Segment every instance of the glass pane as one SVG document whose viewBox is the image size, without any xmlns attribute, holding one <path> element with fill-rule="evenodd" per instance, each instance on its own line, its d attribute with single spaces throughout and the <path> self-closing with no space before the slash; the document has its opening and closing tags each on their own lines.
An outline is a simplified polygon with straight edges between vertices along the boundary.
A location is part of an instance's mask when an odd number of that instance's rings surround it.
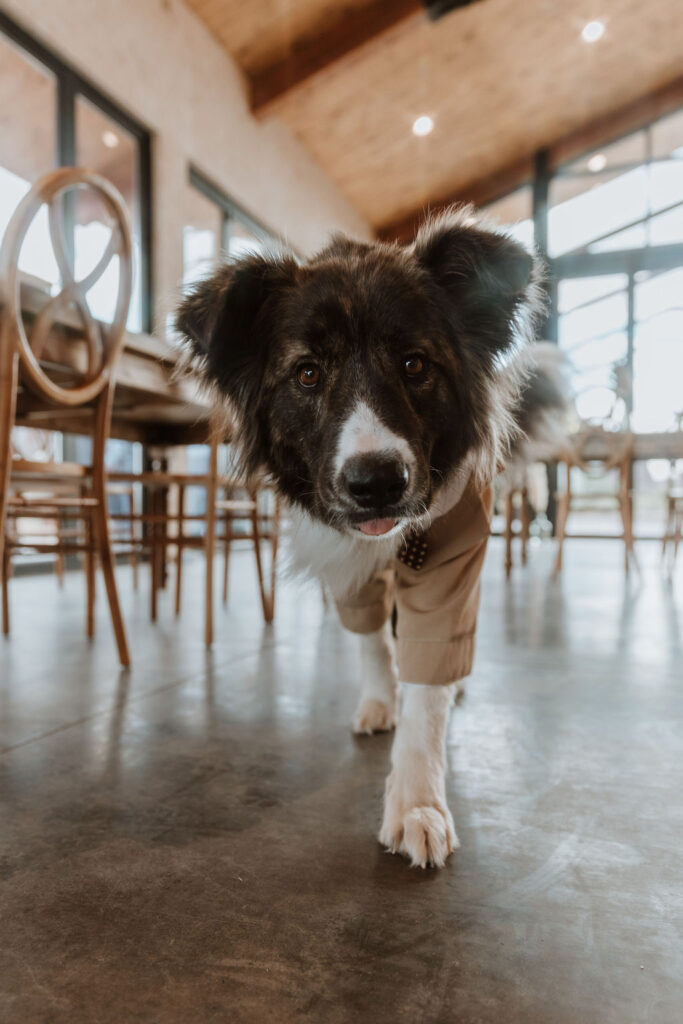
<svg viewBox="0 0 683 1024">
<path fill-rule="evenodd" d="M 524 244 L 530 246 L 534 243 L 534 230 L 532 210 L 532 190 L 531 186 L 525 186 L 494 202 L 483 207 L 483 212 L 498 224 L 508 229 L 511 235 Z"/>
<path fill-rule="evenodd" d="M 651 132 L 651 140 L 652 154 L 654 158 L 668 157 L 673 156 L 683 160 L 683 109 L 659 120 L 652 125 Z"/>
<path fill-rule="evenodd" d="M 557 256 L 582 248 L 647 216 L 648 210 L 648 176 L 645 166 L 621 173 L 603 173 L 576 178 L 558 177 L 552 180 L 550 186 L 550 206 L 548 222 L 550 256 Z"/>
<path fill-rule="evenodd" d="M 17 205 L 37 178 L 56 166 L 56 80 L 48 71 L 0 34 L 0 182 L 0 240 Z M 58 281 L 58 271 L 50 245 L 46 208 L 42 209 L 28 233 L 20 255 L 19 265 L 22 271 L 36 279 L 35 283 L 47 288 Z"/>
<path fill-rule="evenodd" d="M 222 237 L 223 215 L 218 206 L 207 198 L 196 188 L 189 186 L 186 191 L 183 236 L 183 284 L 190 284 L 204 276 L 210 269 L 222 247 Z"/>
<path fill-rule="evenodd" d="M 626 287 L 619 292 L 611 294 L 605 298 L 587 302 L 568 313 L 561 315 L 559 319 L 559 342 L 568 352 L 592 339 L 601 338 L 627 327 L 628 303 Z"/>
<path fill-rule="evenodd" d="M 668 161 L 657 161 L 652 163 L 649 168 L 651 208 L 654 212 L 683 202 L 683 160 L 673 159 Z"/>
<path fill-rule="evenodd" d="M 558 282 L 558 340 L 561 347 L 567 352 L 571 366 L 571 383 L 576 399 L 577 413 L 584 420 L 609 421 L 610 425 L 619 425 L 625 419 L 627 405 L 630 398 L 630 378 L 625 377 L 623 368 L 628 356 L 628 278 L 625 273 L 564 280 Z"/>
<path fill-rule="evenodd" d="M 106 178 L 118 189 L 126 203 L 130 217 L 133 245 L 133 289 L 128 319 L 128 330 L 138 331 L 142 330 L 141 311 L 141 265 L 140 190 L 138 172 L 138 142 L 132 135 L 83 97 L 77 96 L 75 104 L 76 143 L 76 164 L 95 170 Z M 91 200 L 88 192 L 78 193 L 76 204 L 76 232 L 75 243 L 77 276 L 81 278 L 93 268 L 104 251 L 111 232 L 110 219 L 100 202 Z M 102 320 L 111 321 L 118 284 L 118 258 L 114 258 L 102 277 L 88 294 L 93 314 Z"/>
<path fill-rule="evenodd" d="M 558 282 L 558 308 L 560 313 L 566 313 L 578 307 L 626 288 L 628 283 L 627 274 L 615 274 L 576 279 L 568 278 Z"/>
<path fill-rule="evenodd" d="M 647 233 L 646 222 L 642 222 L 623 231 L 619 231 L 598 242 L 591 244 L 588 248 L 588 252 L 603 252 L 642 248 L 647 245 Z"/>
<path fill-rule="evenodd" d="M 237 257 L 244 254 L 253 253 L 260 253 L 266 248 L 266 244 L 263 238 L 259 237 L 249 228 L 237 219 L 231 219 L 229 223 L 229 239 L 228 243 L 230 256 Z"/>
<path fill-rule="evenodd" d="M 654 245 L 671 244 L 683 242 L 683 203 L 681 205 L 667 212 L 652 218 L 648 223 L 649 244 Z"/>
<path fill-rule="evenodd" d="M 639 131 L 608 145 L 599 148 L 562 167 L 560 173 L 576 174 L 583 173 L 589 174 L 612 168 L 642 163 L 647 158 L 647 145 L 646 130 Z"/>
<path fill-rule="evenodd" d="M 639 273 L 634 288 L 634 391 L 633 428 L 638 431 L 661 431 L 671 429 L 675 424 L 677 414 L 683 411 L 683 306 L 680 299 L 683 294 L 683 267 L 657 274 Z"/>
</svg>

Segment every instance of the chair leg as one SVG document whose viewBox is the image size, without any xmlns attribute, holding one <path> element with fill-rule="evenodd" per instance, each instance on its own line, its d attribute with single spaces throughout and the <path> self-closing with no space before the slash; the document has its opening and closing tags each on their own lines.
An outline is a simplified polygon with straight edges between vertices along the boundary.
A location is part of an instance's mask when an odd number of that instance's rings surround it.
<svg viewBox="0 0 683 1024">
<path fill-rule="evenodd" d="M 55 522 L 58 545 L 58 550 L 56 556 L 54 568 L 58 583 L 59 588 L 63 590 L 64 582 L 64 576 L 65 562 L 63 552 L 59 549 L 63 539 L 62 532 L 63 519 L 61 517 Z"/>
<path fill-rule="evenodd" d="M 217 424 L 212 422 L 210 426 L 210 445 L 206 492 L 205 570 L 205 645 L 210 646 L 213 641 L 213 580 L 215 545 L 217 481 L 218 447 L 219 434 Z"/>
<path fill-rule="evenodd" d="M 92 638 L 94 634 L 95 583 L 95 545 L 92 512 L 85 521 L 85 535 L 88 548 L 85 555 L 86 599 L 87 604 L 86 615 L 86 634 L 88 638 Z"/>
<path fill-rule="evenodd" d="M 95 545 L 103 575 L 118 652 L 120 664 L 125 667 L 130 666 L 130 657 L 125 628 L 119 602 L 109 530 L 107 489 L 104 459 L 105 442 L 109 432 L 113 391 L 110 385 L 104 390 L 97 402 L 95 429 L 93 441 L 93 478 L 92 491 L 97 503 L 93 511 L 93 520 Z"/>
<path fill-rule="evenodd" d="M 121 665 L 125 667 L 130 666 L 130 657 L 124 624 L 120 608 L 114 569 L 114 561 L 109 536 L 106 497 L 106 488 L 94 484 L 94 492 L 98 502 L 94 511 L 96 548 L 105 583 L 106 590 L 119 657 Z"/>
<path fill-rule="evenodd" d="M 185 490 L 184 485 L 179 485 L 178 490 L 178 529 L 176 549 L 176 570 L 175 603 L 175 614 L 179 615 L 181 610 L 182 580 L 183 550 L 184 524 Z"/>
<path fill-rule="evenodd" d="M 9 586 L 9 579 L 11 571 L 11 558 L 9 548 L 6 546 L 3 555 L 1 570 L 2 576 L 2 629 L 3 635 L 8 636 L 10 631 L 9 594 L 8 590 Z"/>
<path fill-rule="evenodd" d="M 4 565 L 4 558 L 6 535 L 7 511 L 9 492 L 11 457 L 11 434 L 15 414 L 18 377 L 18 359 L 9 330 L 0 327 L 0 566 Z"/>
<path fill-rule="evenodd" d="M 629 486 L 630 463 L 623 465 L 620 470 L 619 506 L 622 523 L 624 546 L 624 571 L 628 576 L 631 560 L 635 561 L 635 556 L 633 532 L 633 522 L 632 501 Z"/>
<path fill-rule="evenodd" d="M 513 503 L 513 494 L 511 490 L 505 497 L 505 571 L 506 579 L 510 579 L 512 567 L 512 544 L 514 508 Z"/>
<path fill-rule="evenodd" d="M 149 529 L 150 549 L 150 584 L 150 620 L 155 623 L 157 619 L 157 601 L 159 585 L 159 552 L 158 535 L 159 527 L 156 519 L 159 509 L 158 494 L 156 488 L 150 489 L 149 506 L 152 516 Z"/>
<path fill-rule="evenodd" d="M 521 560 L 523 565 L 527 565 L 528 551 L 528 545 L 530 533 L 530 525 L 531 521 L 529 500 L 527 487 L 523 488 L 522 495 L 521 520 Z"/>
<path fill-rule="evenodd" d="M 569 492 L 558 496 L 557 505 L 557 524 L 556 528 L 557 550 L 554 572 L 555 577 L 561 573 L 563 564 L 563 547 L 566 534 L 566 526 L 569 512 L 570 498 Z"/>
<path fill-rule="evenodd" d="M 258 521 L 258 509 L 256 506 L 250 514 L 255 557 L 261 602 L 264 619 L 267 624 L 271 623 L 273 619 L 273 610 L 271 602 L 266 592 L 263 571 L 261 552 L 261 536 Z"/>
<path fill-rule="evenodd" d="M 665 558 L 669 541 L 673 539 L 675 518 L 675 510 L 674 499 L 668 495 L 664 531 L 662 541 L 662 558 Z"/>
<path fill-rule="evenodd" d="M 279 497 L 275 495 L 274 502 L 275 502 L 272 520 L 271 551 L 271 568 L 270 593 L 271 615 L 271 622 L 274 617 L 276 582 L 276 576 L 277 558 L 279 547 L 280 521 L 280 514 L 281 510 Z"/>
<path fill-rule="evenodd" d="M 228 595 L 229 569 L 230 552 L 232 537 L 232 518 L 229 511 L 227 511 L 224 520 L 225 527 L 224 548 L 223 576 L 222 599 L 224 604 L 227 603 Z"/>
<path fill-rule="evenodd" d="M 131 551 L 129 561 L 132 570 L 133 584 L 133 591 L 138 592 L 138 561 L 134 517 L 135 513 L 134 504 L 134 492 L 132 486 L 128 494 L 130 518 L 129 525 L 129 538 L 131 545 Z"/>
</svg>

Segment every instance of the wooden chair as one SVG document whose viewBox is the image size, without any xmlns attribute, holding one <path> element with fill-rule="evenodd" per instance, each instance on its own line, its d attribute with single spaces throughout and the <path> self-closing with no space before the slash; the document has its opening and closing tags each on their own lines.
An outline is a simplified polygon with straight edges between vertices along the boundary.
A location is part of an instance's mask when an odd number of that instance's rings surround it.
<svg viewBox="0 0 683 1024">
<path fill-rule="evenodd" d="M 259 505 L 270 496 L 265 490 L 254 485 L 243 489 L 232 480 L 219 477 L 219 488 L 225 495 L 215 501 L 215 544 L 223 547 L 223 574 L 222 593 L 223 603 L 227 602 L 228 594 L 230 551 L 234 540 L 249 541 L 253 546 L 261 604 L 265 623 L 272 623 L 274 615 L 274 607 L 277 557 L 279 541 L 280 503 L 276 495 L 272 496 L 272 510 L 266 511 Z M 190 519 L 185 512 L 185 489 L 187 484 L 179 484 L 178 501 L 178 535 L 172 540 L 176 547 L 176 567 L 175 612 L 179 615 L 181 607 L 183 551 L 187 548 L 205 547 L 205 538 L 187 535 L 184 526 Z M 265 541 L 270 547 L 270 569 L 268 583 L 263 569 L 262 546 Z M 246 528 L 235 529 L 240 522 Z"/>
<path fill-rule="evenodd" d="M 110 427 L 115 368 L 123 343 L 132 285 L 131 236 L 124 202 L 116 189 L 102 177 L 90 171 L 64 167 L 41 178 L 22 199 L 8 225 L 0 251 L 0 493 L 0 564 L 3 568 L 5 605 L 10 551 L 26 548 L 15 530 L 5 528 L 9 519 L 36 517 L 82 521 L 84 538 L 59 541 L 61 553 L 82 552 L 86 557 L 88 587 L 87 632 L 91 637 L 94 627 L 94 574 L 96 557 L 102 568 L 120 662 L 125 666 L 131 662 L 117 593 L 107 516 L 107 484 L 104 454 Z M 52 406 L 89 409 L 93 443 L 91 467 L 64 463 L 32 463 L 11 458 L 11 434 L 15 418 L 17 390 L 20 385 L 30 390 L 38 400 Z M 19 256 L 26 234 L 43 204 L 47 205 L 50 236 L 61 279 L 61 291 L 49 298 L 28 329 L 21 308 Z M 64 201 L 66 193 L 85 188 L 94 191 L 112 219 L 112 232 L 107 246 L 97 265 L 82 280 L 76 280 L 73 253 L 64 229 Z M 53 327 L 66 307 L 76 308 L 84 330 L 72 344 L 79 344 L 79 370 L 51 379 L 40 360 L 49 357 Z M 86 295 L 116 256 L 119 262 L 118 288 L 112 324 L 103 324 L 93 318 Z M 43 552 L 45 545 L 33 542 L 28 550 Z M 67 493 L 59 494 L 59 484 L 66 485 Z"/>
<path fill-rule="evenodd" d="M 679 547 L 683 538 L 683 473 L 679 468 L 680 463 L 676 460 L 671 460 L 670 469 L 665 499 L 666 503 L 666 514 L 662 545 L 662 557 L 666 562 L 668 553 L 668 571 L 672 574 L 675 567 Z M 680 432 L 683 428 L 683 412 L 676 414 L 676 429 Z"/>
<path fill-rule="evenodd" d="M 557 552 L 554 572 L 557 576 L 561 572 L 563 561 L 563 550 L 569 513 L 580 505 L 585 508 L 597 498 L 615 502 L 621 517 L 625 572 L 629 573 L 630 561 L 635 562 L 632 515 L 631 476 L 633 441 L 632 434 L 627 431 L 610 431 L 601 426 L 589 425 L 575 435 L 571 447 L 558 462 L 565 467 L 566 489 L 556 495 L 557 507 Z M 578 469 L 591 479 L 605 480 L 615 470 L 618 475 L 618 490 L 593 492 L 585 496 L 572 494 L 571 478 L 572 469 Z M 584 458 L 584 454 L 591 441 L 597 441 L 599 446 L 606 454 L 599 459 Z"/>
<path fill-rule="evenodd" d="M 253 543 L 262 609 L 265 621 L 271 623 L 274 613 L 275 575 L 279 540 L 280 504 L 274 496 L 272 511 L 267 513 L 258 503 L 264 499 L 264 489 L 257 486 L 239 489 L 233 479 L 218 472 L 220 442 L 223 438 L 220 425 L 212 421 L 209 430 L 209 465 L 204 473 L 169 472 L 160 466 L 137 474 L 117 472 L 110 474 L 110 480 L 119 486 L 141 485 L 146 493 L 146 510 L 133 516 L 134 521 L 143 527 L 134 540 L 137 550 L 148 552 L 150 567 L 150 619 L 156 622 L 158 609 L 158 594 L 167 582 L 168 551 L 175 551 L 176 567 L 175 594 L 175 612 L 180 614 L 182 598 L 183 554 L 186 549 L 203 550 L 205 562 L 205 641 L 208 647 L 213 641 L 214 605 L 214 565 L 216 548 L 224 545 L 223 594 L 227 600 L 228 570 L 231 543 L 239 538 Z M 190 514 L 186 506 L 188 488 L 202 488 L 206 495 L 204 511 Z M 262 547 L 264 543 L 270 544 L 270 572 L 266 573 L 263 566 Z M 129 513 L 117 513 L 109 516 L 114 523 L 131 522 Z M 193 523 L 203 523 L 203 534 L 189 534 L 186 528 Z M 236 531 L 235 526 L 239 520 L 247 524 L 247 529 Z"/>
<path fill-rule="evenodd" d="M 136 531 L 136 518 L 134 487 L 132 483 L 128 484 L 116 484 L 109 481 L 107 485 L 107 493 L 110 507 L 112 498 L 120 498 L 127 506 L 127 511 L 122 513 L 109 511 L 110 533 L 112 548 L 116 552 L 125 554 L 132 571 L 133 587 L 134 591 L 138 591 L 138 552 L 139 546 Z"/>
<path fill-rule="evenodd" d="M 527 564 L 530 529 L 535 513 L 530 501 L 527 481 L 525 477 L 520 485 L 507 491 L 504 501 L 505 525 L 504 529 L 505 543 L 505 571 L 506 579 L 510 578 L 513 565 L 512 542 L 515 535 L 514 524 L 518 519 L 520 526 L 518 534 L 521 541 L 521 561 L 523 566 Z"/>
</svg>

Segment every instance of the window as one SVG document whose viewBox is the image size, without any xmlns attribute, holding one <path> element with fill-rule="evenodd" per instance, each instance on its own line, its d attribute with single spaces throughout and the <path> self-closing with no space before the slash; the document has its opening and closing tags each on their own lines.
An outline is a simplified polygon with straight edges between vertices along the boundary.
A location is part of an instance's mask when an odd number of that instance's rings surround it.
<svg viewBox="0 0 683 1024">
<path fill-rule="evenodd" d="M 17 205 L 35 179 L 55 165 L 57 149 L 57 81 L 52 73 L 0 34 L 0 94 L 3 98 L 0 114 L 0 240 Z M 58 271 L 49 245 L 43 244 L 47 229 L 47 216 L 34 224 L 22 250 L 20 265 L 22 271 L 47 285 L 57 282 Z"/>
<path fill-rule="evenodd" d="M 679 243 L 683 243 L 683 113 L 678 112 L 609 145 L 600 148 L 558 169 L 550 183 L 550 206 L 548 222 L 549 256 L 555 257 L 574 252 L 600 253 Z"/>
<path fill-rule="evenodd" d="M 564 349 L 572 365 L 572 381 L 579 417 L 615 428 L 628 427 L 639 432 L 663 432 L 674 428 L 683 410 L 683 110 L 678 111 L 548 171 L 546 154 L 540 154 L 533 186 L 524 186 L 485 207 L 485 212 L 524 242 L 535 241 L 544 250 L 551 307 L 546 333 Z M 666 461 L 656 461 L 634 466 L 636 531 L 655 536 L 661 531 L 664 481 L 669 471 Z M 591 532 L 614 529 L 614 516 L 595 518 L 588 524 Z M 534 225 L 538 225 L 540 237 L 534 239 Z M 588 486 L 577 478 L 577 488 Z"/>
<path fill-rule="evenodd" d="M 150 139 L 147 131 L 67 66 L 0 13 L 0 95 L 4 98 L 0 115 L 0 239 L 19 200 L 38 177 L 56 166 L 86 165 L 109 179 L 120 191 L 128 207 L 133 237 L 134 279 L 128 326 L 131 331 L 150 330 L 152 322 L 150 245 L 151 235 L 150 204 Z M 108 216 L 103 208 L 85 200 L 85 193 L 72 204 L 65 204 L 66 235 L 74 239 L 79 277 L 96 262 L 109 235 Z M 36 219 L 23 247 L 19 265 L 36 286 L 48 290 L 57 283 L 58 273 L 48 239 L 47 212 Z M 116 260 L 89 296 L 94 314 L 105 321 L 111 317 L 117 281 Z"/>
<path fill-rule="evenodd" d="M 484 211 L 488 217 L 509 231 L 511 235 L 527 246 L 533 245 L 534 239 L 533 208 L 533 194 L 531 186 L 525 186 L 484 207 Z"/>
<path fill-rule="evenodd" d="M 183 283 L 187 285 L 202 277 L 221 254 L 236 257 L 248 252 L 259 252 L 276 238 L 257 221 L 236 205 L 226 194 L 197 171 L 191 167 L 184 211 L 183 246 Z"/>
<path fill-rule="evenodd" d="M 183 238 L 183 285 L 188 286 L 206 275 L 220 256 L 238 257 L 247 253 L 261 251 L 276 238 L 224 194 L 221 190 L 192 167 L 185 196 Z M 203 473 L 207 471 L 209 454 L 207 446 L 190 446 L 185 449 L 186 471 L 193 473 Z M 201 515 L 205 510 L 206 493 L 204 488 L 192 487 L 186 491 L 186 509 L 188 514 Z M 232 454 L 228 444 L 219 455 L 222 472 L 230 472 Z M 201 533 L 203 526 L 198 522 L 187 524 L 190 532 Z"/>
</svg>

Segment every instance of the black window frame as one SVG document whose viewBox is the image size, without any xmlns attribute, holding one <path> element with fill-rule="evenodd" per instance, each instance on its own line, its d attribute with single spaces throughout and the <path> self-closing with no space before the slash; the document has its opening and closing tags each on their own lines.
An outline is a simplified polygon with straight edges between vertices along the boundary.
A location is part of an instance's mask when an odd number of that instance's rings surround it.
<svg viewBox="0 0 683 1024">
<path fill-rule="evenodd" d="M 188 183 L 216 206 L 221 214 L 221 249 L 225 252 L 229 252 L 230 230 L 231 221 L 238 221 L 248 228 L 260 242 L 273 243 L 293 252 L 291 245 L 285 243 L 283 239 L 231 198 L 226 192 L 193 164 L 189 164 L 188 173 Z"/>
<path fill-rule="evenodd" d="M 141 330 L 150 334 L 154 325 L 152 190 L 152 135 L 149 129 L 112 99 L 95 84 L 62 59 L 0 10 L 0 33 L 44 67 L 54 76 L 57 92 L 57 125 L 55 163 L 57 167 L 74 165 L 76 152 L 76 100 L 80 95 L 133 137 L 137 143 L 137 177 L 139 185 L 140 235 Z M 68 205 L 64 210 L 68 218 L 69 212 Z"/>
</svg>

